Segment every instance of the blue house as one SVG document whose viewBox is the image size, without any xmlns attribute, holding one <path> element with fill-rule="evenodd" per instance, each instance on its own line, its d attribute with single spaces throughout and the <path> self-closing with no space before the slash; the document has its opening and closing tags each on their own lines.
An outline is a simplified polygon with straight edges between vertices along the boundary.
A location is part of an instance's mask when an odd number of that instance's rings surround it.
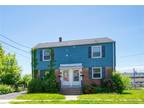
<svg viewBox="0 0 144 108">
<path fill-rule="evenodd" d="M 40 43 L 33 47 L 34 50 L 35 48 L 35 53 L 33 53 L 33 57 L 34 56 L 32 61 L 34 65 L 33 66 L 33 77 L 43 78 L 48 70 L 52 65 L 53 63 L 53 67 L 55 70 L 55 74 L 58 82 L 60 82 L 62 88 L 68 87 L 70 88 L 77 87 L 81 87 L 82 83 L 85 84 L 90 84 L 94 83 L 98 85 L 100 85 L 103 78 L 109 78 L 114 70 L 115 70 L 116 62 L 115 46 L 115 42 L 111 39 L 106 37 L 104 38 L 84 39 L 80 40 L 62 41 L 62 38 L 60 37 L 58 42 L 54 42 Z"/>
</svg>

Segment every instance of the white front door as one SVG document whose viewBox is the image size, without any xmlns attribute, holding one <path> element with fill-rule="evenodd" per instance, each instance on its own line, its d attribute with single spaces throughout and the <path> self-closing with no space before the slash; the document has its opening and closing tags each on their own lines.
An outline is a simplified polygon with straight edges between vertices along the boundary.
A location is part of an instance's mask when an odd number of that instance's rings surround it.
<svg viewBox="0 0 144 108">
<path fill-rule="evenodd" d="M 81 82 L 80 73 L 80 69 L 65 69 L 61 70 L 62 75 L 61 79 L 61 83 L 62 87 L 81 87 Z"/>
<path fill-rule="evenodd" d="M 69 69 L 65 69 L 60 72 L 62 73 L 61 82 L 62 86 L 71 86 L 71 80 L 70 73 Z"/>
<path fill-rule="evenodd" d="M 81 86 L 80 71 L 81 70 L 75 69 L 73 69 L 72 72 L 72 85 L 75 86 Z"/>
</svg>

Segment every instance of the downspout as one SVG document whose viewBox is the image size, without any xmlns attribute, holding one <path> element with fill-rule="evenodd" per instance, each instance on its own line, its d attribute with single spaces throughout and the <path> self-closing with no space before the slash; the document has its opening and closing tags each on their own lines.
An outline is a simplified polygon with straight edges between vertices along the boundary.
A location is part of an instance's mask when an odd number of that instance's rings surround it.
<svg viewBox="0 0 144 108">
<path fill-rule="evenodd" d="M 116 65 L 116 53 L 115 42 L 113 42 L 113 71 L 116 71 L 115 67 Z"/>
</svg>

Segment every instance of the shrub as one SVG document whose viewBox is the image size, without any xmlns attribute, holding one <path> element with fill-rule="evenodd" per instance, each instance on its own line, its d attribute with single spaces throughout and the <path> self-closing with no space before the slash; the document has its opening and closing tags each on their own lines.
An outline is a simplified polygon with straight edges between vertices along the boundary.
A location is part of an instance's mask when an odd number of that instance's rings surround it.
<svg viewBox="0 0 144 108">
<path fill-rule="evenodd" d="M 42 80 L 38 79 L 32 79 L 29 84 L 28 87 L 28 92 L 31 93 L 39 93 L 43 91 L 42 88 Z"/>
<path fill-rule="evenodd" d="M 58 82 L 49 80 L 50 79 L 47 79 L 42 81 L 43 82 L 42 85 L 43 92 L 53 93 L 57 93 L 59 91 Z"/>
<path fill-rule="evenodd" d="M 131 87 L 130 78 L 127 77 L 122 75 L 119 73 L 113 72 L 113 74 L 111 78 L 109 79 L 103 79 L 102 81 L 102 85 L 100 86 L 98 86 L 94 84 L 84 85 L 83 88 L 83 92 L 87 94 L 94 93 L 112 93 L 110 92 L 118 93 L 122 93 L 124 89 L 130 89 Z"/>
<path fill-rule="evenodd" d="M 59 90 L 58 83 L 56 81 L 52 81 L 48 79 L 32 79 L 29 84 L 28 87 L 28 92 L 31 93 L 39 93 L 43 92 L 44 93 L 57 93 Z"/>
<path fill-rule="evenodd" d="M 98 86 L 96 87 L 95 88 L 95 92 L 93 93 L 107 93 L 107 91 L 108 93 L 107 88 L 99 86 Z"/>
<path fill-rule="evenodd" d="M 25 89 L 22 87 L 18 87 L 14 90 L 17 92 L 23 91 Z"/>
<path fill-rule="evenodd" d="M 124 89 L 129 89 L 131 86 L 130 82 L 130 78 L 127 77 L 122 75 L 119 73 L 115 73 L 117 72 L 113 73 L 112 77 L 110 78 L 112 79 L 104 79 L 102 82 L 102 86 L 106 88 L 107 88 L 107 92 L 111 92 L 122 93 Z"/>
<path fill-rule="evenodd" d="M 83 85 L 83 86 L 82 90 L 83 88 L 83 93 L 88 94 L 92 93 L 92 86 L 87 84 Z"/>
<path fill-rule="evenodd" d="M 102 93 L 106 92 L 106 88 L 99 86 L 98 86 L 95 84 L 87 84 L 83 86 L 83 93 L 87 94 L 96 93 Z"/>
<path fill-rule="evenodd" d="M 114 92 L 118 93 L 122 93 L 124 89 L 125 89 L 123 80 L 122 79 L 122 75 L 119 73 L 113 73 L 112 78 L 113 84 L 113 88 Z"/>
<path fill-rule="evenodd" d="M 117 73 L 115 73 L 113 74 L 111 79 L 104 79 L 102 85 L 103 87 L 107 88 L 107 92 L 111 92 L 122 93 L 124 89 L 124 83 L 123 83 L 121 75 Z"/>
<path fill-rule="evenodd" d="M 104 91 L 108 93 L 110 92 L 113 92 L 113 83 L 112 79 L 103 79 L 102 82 L 102 88 L 103 88 L 107 89 Z"/>
<path fill-rule="evenodd" d="M 14 92 L 14 90 L 11 86 L 7 85 L 0 85 L 0 94 L 5 94 Z"/>
<path fill-rule="evenodd" d="M 132 79 L 127 76 L 121 75 L 122 76 L 122 80 L 124 85 L 124 89 L 128 89 L 127 90 L 132 88 L 131 80 Z"/>
</svg>

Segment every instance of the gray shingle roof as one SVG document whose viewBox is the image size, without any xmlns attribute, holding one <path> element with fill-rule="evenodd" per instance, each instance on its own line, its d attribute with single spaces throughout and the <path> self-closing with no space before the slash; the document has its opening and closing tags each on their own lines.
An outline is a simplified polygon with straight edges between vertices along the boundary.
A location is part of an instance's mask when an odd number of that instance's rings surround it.
<svg viewBox="0 0 144 108">
<path fill-rule="evenodd" d="M 96 38 L 88 39 L 74 40 L 67 41 L 57 42 L 52 42 L 40 43 L 33 47 L 34 48 L 44 48 L 59 47 L 66 46 L 81 45 L 85 45 L 89 44 L 102 43 L 115 42 L 111 39 L 106 37 L 102 38 Z"/>
</svg>

